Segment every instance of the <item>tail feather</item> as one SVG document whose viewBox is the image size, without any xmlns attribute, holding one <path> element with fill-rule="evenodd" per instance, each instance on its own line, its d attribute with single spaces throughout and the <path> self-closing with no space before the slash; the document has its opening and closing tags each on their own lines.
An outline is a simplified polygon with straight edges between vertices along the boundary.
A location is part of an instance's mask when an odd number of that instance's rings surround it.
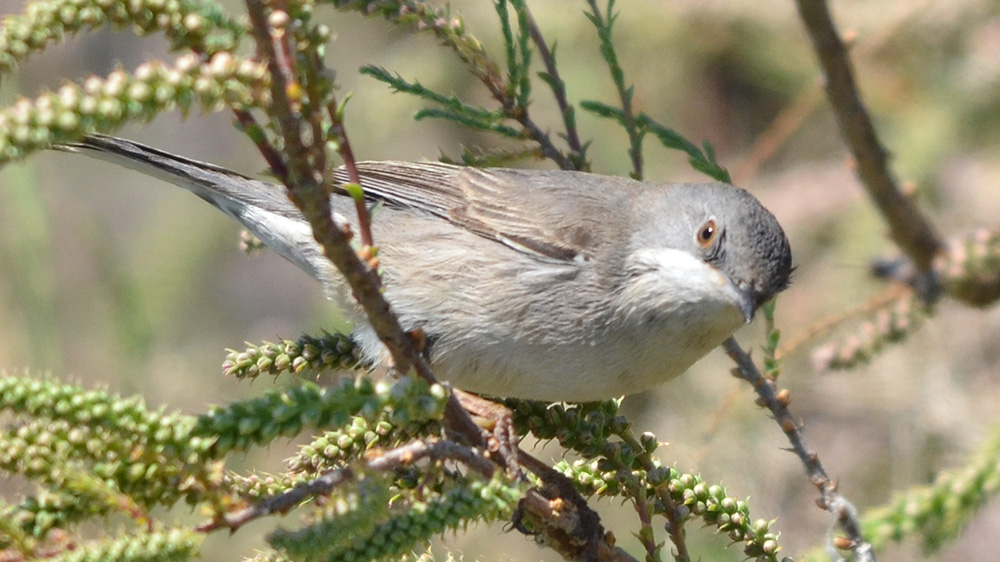
<svg viewBox="0 0 1000 562">
<path fill-rule="evenodd" d="M 101 135 L 89 135 L 79 142 L 58 146 L 61 150 L 83 154 L 135 170 L 181 187 L 197 195 L 239 222 L 269 247 L 317 279 L 328 289 L 333 286 L 331 267 L 313 238 L 309 225 L 297 208 L 290 202 L 282 188 L 275 184 L 255 179 L 218 166 L 175 155 L 124 139 Z"/>
</svg>

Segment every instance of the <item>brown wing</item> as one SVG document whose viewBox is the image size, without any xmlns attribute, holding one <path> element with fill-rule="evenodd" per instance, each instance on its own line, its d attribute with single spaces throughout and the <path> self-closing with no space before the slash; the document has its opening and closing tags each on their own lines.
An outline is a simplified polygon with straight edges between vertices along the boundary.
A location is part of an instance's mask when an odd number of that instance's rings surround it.
<svg viewBox="0 0 1000 562">
<path fill-rule="evenodd" d="M 552 260 L 563 261 L 590 259 L 599 241 L 608 237 L 593 236 L 595 231 L 606 227 L 607 214 L 624 210 L 615 194 L 623 191 L 618 183 L 635 183 L 628 180 L 571 172 L 494 169 L 483 170 L 438 163 L 364 162 L 358 165 L 366 195 L 391 205 L 411 208 L 430 213 L 482 236 L 496 240 L 521 251 Z M 337 179 L 343 181 L 347 175 L 338 170 Z M 603 190 L 603 197 L 596 197 Z"/>
</svg>

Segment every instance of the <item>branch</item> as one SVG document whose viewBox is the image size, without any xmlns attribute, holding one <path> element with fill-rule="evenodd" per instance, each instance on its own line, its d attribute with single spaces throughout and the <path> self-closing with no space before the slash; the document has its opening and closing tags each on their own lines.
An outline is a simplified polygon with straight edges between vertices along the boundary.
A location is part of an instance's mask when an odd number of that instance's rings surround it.
<svg viewBox="0 0 1000 562">
<path fill-rule="evenodd" d="M 349 183 L 359 188 L 361 184 L 361 179 L 357 167 L 357 162 L 347 135 L 343 117 L 344 107 L 335 103 L 334 97 L 328 110 L 328 114 L 332 124 L 331 132 L 338 137 L 338 151 L 348 175 Z M 363 191 L 358 189 L 346 189 L 354 201 L 363 246 L 370 248 L 374 245 L 371 224 L 371 217 L 367 207 Z"/>
<path fill-rule="evenodd" d="M 809 34 L 825 74 L 827 93 L 842 135 L 854 158 L 860 179 L 888 223 L 892 239 L 923 273 L 930 272 L 934 257 L 943 245 L 929 221 L 899 187 L 889 171 L 886 151 L 879 141 L 870 116 L 860 98 L 846 48 L 834 26 L 825 0 L 796 0 L 799 12 Z"/>
<path fill-rule="evenodd" d="M 546 68 L 546 72 L 541 75 L 544 81 L 549 84 L 563 120 L 566 131 L 566 141 L 572 153 L 569 158 L 579 160 L 577 169 L 582 169 L 586 167 L 585 152 L 576 127 L 574 108 L 568 103 L 565 84 L 560 75 L 555 61 L 554 48 L 550 49 L 535 20 L 525 4 L 525 10 L 529 27 L 530 35 Z"/>
<path fill-rule="evenodd" d="M 575 488 L 571 480 L 548 465 L 518 448 L 520 462 L 523 466 L 541 479 L 544 484 L 541 488 L 531 488 L 520 503 L 513 519 L 514 527 L 524 531 L 522 522 L 527 519 L 534 525 L 530 531 L 539 538 L 541 543 L 551 548 L 568 560 L 607 562 L 637 562 L 630 555 L 615 545 L 614 534 L 605 531 L 599 516 Z"/>
<path fill-rule="evenodd" d="M 277 53 L 282 47 L 282 30 L 273 28 L 272 24 L 282 19 L 279 12 L 268 13 L 262 0 L 246 0 L 253 32 L 261 56 L 267 63 L 271 76 L 271 91 L 274 102 L 269 108 L 271 115 L 279 124 L 288 166 L 288 176 L 283 179 L 290 199 L 301 211 L 310 224 L 314 237 L 323 249 L 324 256 L 332 262 L 345 278 L 379 338 L 388 350 L 397 370 L 406 374 L 412 367 L 418 376 L 432 384 L 437 382 L 428 364 L 391 310 L 381 291 L 378 274 L 352 250 L 349 242 L 351 234 L 333 221 L 329 200 L 322 188 L 323 171 L 312 169 L 309 158 L 309 152 L 300 135 L 304 128 L 300 114 L 293 109 L 297 104 L 290 95 L 296 92 L 293 71 L 289 66 L 294 60 L 278 57 Z M 444 424 L 469 444 L 480 449 L 490 450 L 485 435 L 452 395 L 449 399 L 444 418 Z M 517 459 L 508 459 L 505 451 L 494 451 L 499 463 L 513 466 Z"/>
<path fill-rule="evenodd" d="M 278 178 L 283 178 L 287 177 L 288 172 L 284 162 L 280 154 L 270 142 L 269 143 L 262 128 L 249 110 L 232 108 L 236 121 L 237 127 L 248 135 L 264 158 L 273 174 Z"/>
<path fill-rule="evenodd" d="M 224 527 L 234 531 L 254 520 L 275 513 L 285 513 L 305 501 L 316 496 L 328 494 L 341 484 L 356 481 L 356 472 L 351 466 L 329 471 L 318 478 L 297 486 L 289 491 L 270 498 L 258 504 L 234 513 L 229 514 L 197 528 L 201 532 L 210 532 Z M 478 451 L 447 440 L 440 440 L 431 442 L 417 441 L 390 451 L 385 452 L 367 463 L 366 467 L 372 471 L 383 472 L 414 463 L 425 458 L 440 460 L 456 460 L 488 477 L 495 471 L 495 466 Z"/>
<path fill-rule="evenodd" d="M 683 522 L 682 518 L 678 518 L 678 506 L 671 496 L 668 488 L 664 486 L 654 486 L 653 491 L 654 496 L 662 505 L 662 513 L 667 521 L 665 528 L 676 550 L 673 554 L 676 562 L 690 562 L 692 558 L 688 550 Z M 619 428 L 614 432 L 634 453 L 639 464 L 648 474 L 657 469 L 657 465 L 649 451 L 634 434 L 629 425 Z M 639 493 L 635 495 L 637 512 L 640 508 L 638 501 L 645 493 L 645 488 L 639 488 Z"/>
<path fill-rule="evenodd" d="M 725 351 L 737 364 L 734 374 L 752 384 L 758 396 L 758 403 L 768 409 L 792 445 L 792 450 L 800 459 L 810 480 L 821 493 L 821 506 L 833 514 L 837 523 L 845 533 L 848 547 L 855 553 L 855 560 L 862 562 L 875 562 L 875 556 L 871 544 L 866 541 L 862 535 L 856 511 L 852 504 L 840 494 L 835 483 L 829 478 L 817 454 L 809 449 L 799 425 L 794 419 L 788 409 L 790 399 L 786 390 L 777 391 L 774 381 L 763 376 L 748 353 L 743 350 L 734 338 L 730 337 L 723 344 Z"/>
<path fill-rule="evenodd" d="M 633 168 L 631 175 L 634 179 L 643 179 L 643 159 L 641 146 L 643 133 L 638 125 L 632 103 L 634 90 L 632 86 L 626 86 L 623 71 L 618 61 L 617 55 L 612 38 L 612 29 L 617 16 L 614 12 L 614 0 L 609 0 L 607 7 L 607 19 L 605 20 L 595 0 L 588 0 L 591 13 L 584 13 L 596 28 L 601 44 L 600 50 L 609 67 L 610 72 L 621 101 L 621 122 L 627 133 L 630 145 L 629 152 Z"/>
</svg>

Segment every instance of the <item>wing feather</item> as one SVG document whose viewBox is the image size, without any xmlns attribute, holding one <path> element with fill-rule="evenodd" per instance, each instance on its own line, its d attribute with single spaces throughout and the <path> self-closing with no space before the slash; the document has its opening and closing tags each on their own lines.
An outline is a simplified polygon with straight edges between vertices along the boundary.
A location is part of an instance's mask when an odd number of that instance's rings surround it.
<svg viewBox="0 0 1000 562">
<path fill-rule="evenodd" d="M 595 253 L 598 242 L 608 238 L 593 235 L 593 230 L 601 228 L 607 213 L 616 210 L 606 208 L 608 202 L 622 204 L 613 197 L 595 197 L 596 189 L 618 192 L 618 186 L 596 185 L 593 174 L 505 169 L 476 169 L 440 163 L 361 162 L 358 168 L 366 195 L 389 205 L 414 209 L 429 213 L 482 236 L 492 239 L 541 259 L 561 262 L 587 260 Z M 346 181 L 346 173 L 341 168 L 336 175 L 338 181 Z M 573 193 L 573 207 L 566 204 L 570 190 L 580 190 Z"/>
</svg>

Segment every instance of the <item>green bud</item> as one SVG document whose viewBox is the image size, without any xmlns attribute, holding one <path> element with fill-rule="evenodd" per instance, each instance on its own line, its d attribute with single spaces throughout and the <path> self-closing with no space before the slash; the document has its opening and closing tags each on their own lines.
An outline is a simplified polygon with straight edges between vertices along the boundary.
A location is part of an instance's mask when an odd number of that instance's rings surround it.
<svg viewBox="0 0 1000 562">
<path fill-rule="evenodd" d="M 356 201 L 364 201 L 364 192 L 360 184 L 348 182 L 342 185 L 342 187 L 350 197 Z"/>
<path fill-rule="evenodd" d="M 183 24 L 185 29 L 186 30 L 191 33 L 196 33 L 201 32 L 204 24 L 203 19 L 200 15 L 191 13 L 184 16 Z"/>
<path fill-rule="evenodd" d="M 273 367 L 278 371 L 285 371 L 289 369 L 292 365 L 292 361 L 287 354 L 279 354 L 274 358 Z"/>
<path fill-rule="evenodd" d="M 114 99 L 109 99 L 105 98 L 100 101 L 97 108 L 97 117 L 116 122 L 122 119 L 124 109 L 121 103 Z"/>
</svg>

